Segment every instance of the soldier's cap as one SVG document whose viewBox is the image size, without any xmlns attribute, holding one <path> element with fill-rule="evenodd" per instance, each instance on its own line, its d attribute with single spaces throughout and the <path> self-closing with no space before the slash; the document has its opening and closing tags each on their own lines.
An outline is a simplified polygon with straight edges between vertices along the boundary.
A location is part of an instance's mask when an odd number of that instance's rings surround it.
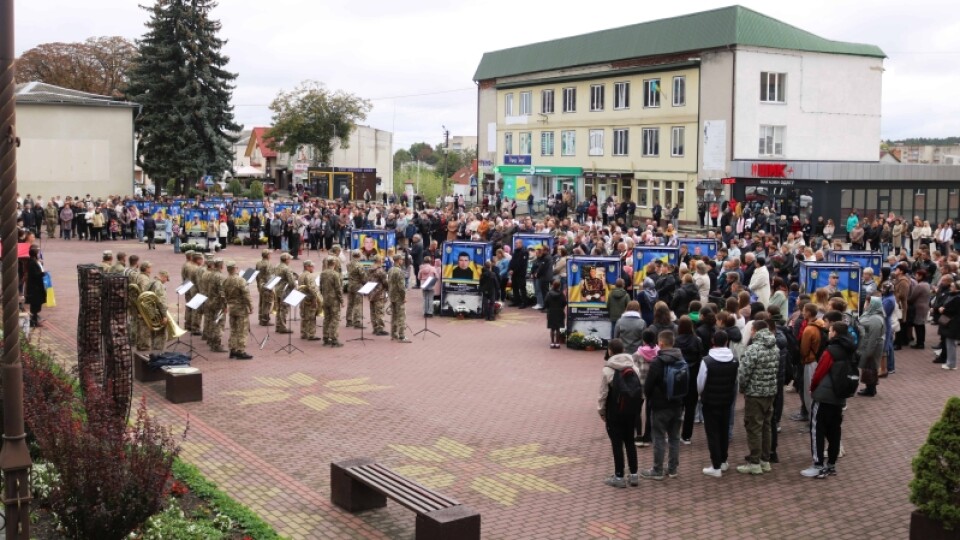
<svg viewBox="0 0 960 540">
<path fill-rule="evenodd" d="M 351 254 L 352 257 L 355 258 L 360 258 L 361 254 L 360 250 L 353 250 Z"/>
<path fill-rule="evenodd" d="M 280 260 L 283 261 L 285 261 L 290 260 L 291 256 L 289 253 L 282 253 L 280 256 Z"/>
<path fill-rule="evenodd" d="M 193 250 L 187 250 L 185 253 L 186 256 L 190 256 L 191 257 L 197 253 Z"/>
<path fill-rule="evenodd" d="M 227 269 L 236 268 L 237 264 L 235 261 L 231 260 L 229 261 L 227 261 L 225 266 L 226 266 Z"/>
<path fill-rule="evenodd" d="M 262 255 L 269 255 L 271 254 L 271 250 L 269 249 L 263 249 L 261 252 Z"/>
<path fill-rule="evenodd" d="M 305 267 L 309 266 L 313 267 L 314 265 L 313 261 L 311 260 L 306 260 L 303 262 L 303 266 Z"/>
<path fill-rule="evenodd" d="M 221 258 L 218 257 L 213 259 L 213 263 L 216 265 L 222 265 L 224 262 L 225 261 Z"/>
<path fill-rule="evenodd" d="M 114 257 L 113 256 L 113 252 L 110 250 L 104 250 L 102 254 L 104 258 Z"/>
<path fill-rule="evenodd" d="M 213 254 L 211 253 L 204 253 L 204 258 L 206 262 L 213 262 L 214 258 Z"/>
</svg>

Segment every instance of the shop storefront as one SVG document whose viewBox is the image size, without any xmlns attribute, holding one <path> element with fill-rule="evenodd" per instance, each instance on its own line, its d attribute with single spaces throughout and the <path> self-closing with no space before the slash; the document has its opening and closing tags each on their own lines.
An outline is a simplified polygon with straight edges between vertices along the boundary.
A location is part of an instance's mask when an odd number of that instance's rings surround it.
<svg viewBox="0 0 960 540">
<path fill-rule="evenodd" d="M 582 196 L 583 170 L 579 167 L 560 167 L 521 165 L 499 165 L 495 170 L 504 197 L 513 200 L 525 201 L 531 192 L 536 201 L 541 201 L 554 194 L 569 188 L 574 190 L 578 197 Z"/>
<path fill-rule="evenodd" d="M 868 163 L 829 163 L 807 162 L 783 163 L 759 162 L 733 162 L 731 166 L 732 177 L 723 180 L 730 188 L 730 195 L 746 207 L 757 209 L 765 206 L 785 215 L 807 217 L 814 221 L 819 216 L 836 220 L 844 218 L 855 208 L 862 215 L 870 216 L 892 212 L 910 217 L 918 216 L 933 223 L 960 217 L 960 166 L 911 165 Z"/>
</svg>

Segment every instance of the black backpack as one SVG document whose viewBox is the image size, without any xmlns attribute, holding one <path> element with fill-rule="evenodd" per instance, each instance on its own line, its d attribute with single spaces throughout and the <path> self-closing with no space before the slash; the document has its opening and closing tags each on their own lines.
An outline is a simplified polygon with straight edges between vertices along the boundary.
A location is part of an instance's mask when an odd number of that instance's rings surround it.
<svg viewBox="0 0 960 540">
<path fill-rule="evenodd" d="M 849 359 L 840 361 L 835 361 L 836 365 L 831 369 L 829 374 L 835 396 L 840 399 L 847 399 L 852 397 L 858 389 L 860 377 L 855 355 L 850 355 Z"/>
<path fill-rule="evenodd" d="M 669 364 L 663 363 L 663 373 L 665 388 L 666 400 L 671 401 L 680 400 L 686 397 L 688 391 L 690 382 L 688 364 L 681 356 L 681 358 Z"/>
<path fill-rule="evenodd" d="M 615 371 L 613 379 L 610 385 L 609 407 L 608 408 L 611 413 L 626 415 L 637 414 L 639 411 L 643 402 L 643 388 L 640 382 L 639 375 L 633 367 L 627 367 Z"/>
</svg>

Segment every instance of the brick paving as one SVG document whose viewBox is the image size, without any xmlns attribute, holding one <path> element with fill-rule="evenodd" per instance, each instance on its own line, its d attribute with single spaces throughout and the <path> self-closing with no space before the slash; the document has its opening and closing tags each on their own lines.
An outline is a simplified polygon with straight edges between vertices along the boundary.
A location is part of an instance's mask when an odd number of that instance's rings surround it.
<svg viewBox="0 0 960 540">
<path fill-rule="evenodd" d="M 413 538 L 414 516 L 396 504 L 352 517 L 329 503 L 329 462 L 367 455 L 479 510 L 485 539 L 678 538 L 713 537 L 740 538 L 905 538 L 908 531 L 910 462 L 949 395 L 958 393 L 960 376 L 931 363 L 930 351 L 899 350 L 897 372 L 881 383 L 878 397 L 851 399 L 844 423 L 845 457 L 838 463 L 839 476 L 825 480 L 803 479 L 798 472 L 810 463 L 808 438 L 797 423 L 784 420 L 780 443 L 780 464 L 769 474 L 754 478 L 729 471 L 721 480 L 703 476 L 699 470 L 709 463 L 703 430 L 698 425 L 691 446 L 681 446 L 679 477 L 659 482 L 641 480 L 640 488 L 614 489 L 601 483 L 613 471 L 609 443 L 594 407 L 602 354 L 549 349 L 543 314 L 509 309 L 496 323 L 432 318 L 429 327 L 443 335 L 403 345 L 381 338 L 334 350 L 292 339 L 305 353 L 275 353 L 287 341 L 273 336 L 261 352 L 251 343 L 252 362 L 232 361 L 199 347 L 209 359 L 194 362 L 204 373 L 204 402 L 176 405 L 164 401 L 162 382 L 137 386 L 137 393 L 162 420 L 178 428 L 190 424 L 183 456 L 289 538 Z M 74 362 L 77 311 L 76 264 L 99 261 L 101 248 L 133 252 L 178 276 L 182 257 L 163 245 L 153 252 L 134 242 L 83 243 L 44 239 L 46 266 L 52 274 L 59 306 L 43 310 L 48 327 L 31 338 L 66 362 Z M 415 332 L 422 327 L 421 296 L 415 290 L 408 295 L 407 320 Z M 740 409 L 730 451 L 732 465 L 747 452 Z M 249 267 L 258 257 L 258 251 L 232 246 L 222 256 Z M 798 409 L 799 397 L 788 392 L 785 417 Z M 650 467 L 652 448 L 639 449 L 641 467 Z M 360 336 L 357 329 L 341 329 L 341 341 Z M 172 306 L 174 302 L 176 280 L 167 286 Z M 252 326 L 258 338 L 265 328 Z"/>
</svg>

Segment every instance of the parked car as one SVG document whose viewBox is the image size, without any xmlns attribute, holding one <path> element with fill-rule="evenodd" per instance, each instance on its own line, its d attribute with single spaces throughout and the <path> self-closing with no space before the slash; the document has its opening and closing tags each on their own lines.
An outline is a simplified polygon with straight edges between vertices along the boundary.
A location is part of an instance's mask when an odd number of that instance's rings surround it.
<svg viewBox="0 0 960 540">
<path fill-rule="evenodd" d="M 272 182 L 263 182 L 263 186 L 264 194 L 268 196 L 272 194 L 277 191 L 276 183 Z"/>
</svg>

